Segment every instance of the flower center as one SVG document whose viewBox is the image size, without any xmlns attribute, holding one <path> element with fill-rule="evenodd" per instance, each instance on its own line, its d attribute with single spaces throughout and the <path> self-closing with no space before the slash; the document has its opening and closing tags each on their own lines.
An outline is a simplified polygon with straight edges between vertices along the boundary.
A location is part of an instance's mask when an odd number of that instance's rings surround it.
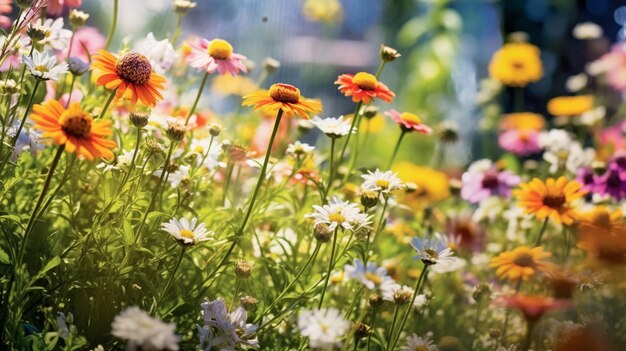
<svg viewBox="0 0 626 351">
<path fill-rule="evenodd" d="M 224 60 L 229 60 L 233 52 L 233 48 L 231 44 L 225 40 L 219 39 L 214 39 L 210 44 L 207 50 L 210 56 L 215 59 Z"/>
<path fill-rule="evenodd" d="M 355 74 L 353 78 L 352 79 L 352 83 L 358 85 L 361 89 L 366 90 L 374 90 L 377 86 L 378 82 L 375 76 L 369 73 L 364 72 L 360 72 L 356 74 Z"/>
<path fill-rule="evenodd" d="M 611 220 L 609 212 L 605 209 L 601 208 L 595 208 L 590 217 L 592 223 L 597 226 L 600 227 L 607 228 L 610 226 Z"/>
<path fill-rule="evenodd" d="M 528 142 L 530 139 L 530 134 L 525 130 L 520 130 L 518 133 L 518 139 L 522 142 Z"/>
<path fill-rule="evenodd" d="M 514 62 L 511 64 L 514 69 L 519 70 L 523 68 L 524 68 L 524 63 L 522 62 L 516 61 L 518 62 Z"/>
<path fill-rule="evenodd" d="M 379 285 L 382 283 L 382 280 L 380 276 L 376 274 L 370 272 L 366 272 L 364 275 L 365 278 L 373 283 L 378 286 Z"/>
<path fill-rule="evenodd" d="M 300 93 L 299 89 L 292 85 L 280 83 L 276 83 L 271 86 L 269 90 L 269 94 L 272 99 L 278 102 L 287 103 L 298 103 L 300 98 Z"/>
<path fill-rule="evenodd" d="M 49 72 L 49 68 L 47 66 L 43 65 L 39 65 L 35 66 L 35 68 L 36 71 L 45 73 Z"/>
<path fill-rule="evenodd" d="M 181 229 L 180 231 L 180 235 L 185 238 L 192 239 L 195 237 L 193 232 L 190 230 L 185 229 Z"/>
<path fill-rule="evenodd" d="M 376 180 L 375 184 L 379 187 L 383 189 L 387 189 L 389 187 L 390 183 L 388 180 L 384 179 L 380 179 Z"/>
<path fill-rule="evenodd" d="M 482 182 L 482 187 L 484 188 L 491 189 L 496 188 L 499 184 L 498 175 L 496 172 L 490 171 L 485 173 Z"/>
<path fill-rule="evenodd" d="M 332 222 L 341 223 L 345 222 L 346 219 L 345 218 L 342 214 L 338 213 L 333 213 L 329 215 L 329 221 Z"/>
<path fill-rule="evenodd" d="M 422 123 L 421 119 L 416 115 L 411 113 L 405 112 L 400 115 L 400 116 L 402 120 L 409 123 L 418 125 Z"/>
<path fill-rule="evenodd" d="M 532 256 L 530 254 L 526 253 L 522 253 L 517 256 L 513 261 L 517 266 L 526 267 L 530 267 L 534 265 L 534 261 Z"/>
<path fill-rule="evenodd" d="M 565 204 L 566 200 L 566 198 L 564 194 L 556 194 L 548 192 L 543 198 L 543 204 L 548 207 L 555 209 L 559 209 L 560 208 Z"/>
<path fill-rule="evenodd" d="M 612 170 L 607 178 L 607 179 L 606 183 L 608 187 L 615 188 L 620 188 L 622 183 L 618 172 Z"/>
<path fill-rule="evenodd" d="M 439 254 L 434 250 L 429 248 L 430 249 L 425 249 L 424 252 L 433 260 L 437 260 L 439 258 Z"/>
<path fill-rule="evenodd" d="M 93 119 L 91 115 L 81 109 L 77 103 L 75 103 L 67 110 L 62 113 L 59 119 L 59 123 L 63 131 L 68 135 L 77 138 L 88 138 L 90 134 Z"/>
<path fill-rule="evenodd" d="M 116 62 L 116 72 L 121 78 L 136 85 L 145 85 L 150 79 L 152 71 L 152 67 L 148 59 L 142 54 L 135 52 L 129 52 Z"/>
</svg>

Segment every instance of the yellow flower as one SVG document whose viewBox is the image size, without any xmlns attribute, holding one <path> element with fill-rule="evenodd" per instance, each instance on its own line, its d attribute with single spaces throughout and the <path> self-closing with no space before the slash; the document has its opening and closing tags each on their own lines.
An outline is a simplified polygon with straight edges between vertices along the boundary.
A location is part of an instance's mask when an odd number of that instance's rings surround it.
<svg viewBox="0 0 626 351">
<path fill-rule="evenodd" d="M 582 95 L 580 96 L 564 96 L 556 97 L 548 101 L 547 109 L 549 113 L 555 116 L 575 116 L 580 115 L 592 109 L 593 107 L 593 96 L 589 95 Z"/>
<path fill-rule="evenodd" d="M 528 112 L 520 112 L 516 113 L 504 114 L 500 124 L 501 129 L 508 130 L 514 129 L 517 130 L 534 130 L 539 131 L 543 129 L 545 125 L 545 121 L 543 116 L 539 114 Z"/>
<path fill-rule="evenodd" d="M 230 95 L 243 96 L 254 92 L 257 88 L 256 84 L 251 78 L 242 76 L 220 75 L 213 79 L 212 84 L 212 89 L 224 95 Z"/>
<path fill-rule="evenodd" d="M 412 238 L 416 236 L 416 232 L 410 225 L 403 221 L 395 221 L 386 227 L 386 231 L 395 236 L 399 243 L 408 244 Z"/>
<path fill-rule="evenodd" d="M 447 198 L 450 194 L 449 189 L 449 180 L 446 174 L 428 167 L 418 166 L 408 162 L 400 162 L 393 166 L 393 171 L 397 173 L 400 179 L 404 182 L 411 182 L 418 186 L 415 191 L 401 195 L 401 201 L 410 207 L 416 210 Z"/>
<path fill-rule="evenodd" d="M 357 129 L 363 133 L 368 132 L 372 134 L 378 133 L 384 129 L 385 125 L 385 117 L 382 115 L 377 113 L 375 116 L 369 119 L 367 118 L 362 118 L 360 124 L 359 128 Z"/>
<path fill-rule="evenodd" d="M 538 272 L 544 272 L 550 269 L 551 265 L 545 258 L 550 257 L 551 253 L 545 251 L 540 247 L 536 247 L 532 248 L 528 246 L 522 246 L 510 251 L 506 251 L 490 260 L 489 267 L 497 269 L 496 274 L 503 279 L 507 279 L 512 282 L 516 282 L 520 279 L 527 281 L 531 278 Z"/>
<path fill-rule="evenodd" d="M 518 43 L 506 43 L 502 48 L 495 53 L 489 65 L 489 71 L 491 78 L 495 79 L 508 86 L 520 87 L 524 87 L 530 83 L 535 82 L 542 78 L 543 74 L 543 69 L 540 57 L 540 50 L 536 46 L 526 43 Z"/>
<path fill-rule="evenodd" d="M 306 0 L 303 5 L 302 10 L 304 17 L 311 21 L 318 22 L 325 22 L 329 23 L 338 22 L 343 17 L 343 9 L 340 0 Z"/>
<path fill-rule="evenodd" d="M 582 189 L 582 185 L 576 181 L 568 181 L 564 176 L 557 179 L 549 178 L 544 182 L 538 178 L 534 178 L 531 182 L 520 184 L 520 189 L 515 190 L 514 194 L 519 200 L 520 206 L 524 208 L 526 214 L 533 214 L 539 219 L 551 218 L 554 222 L 569 225 L 573 223 L 576 213 L 572 207 L 572 202 L 584 196 L 587 192 Z"/>
</svg>

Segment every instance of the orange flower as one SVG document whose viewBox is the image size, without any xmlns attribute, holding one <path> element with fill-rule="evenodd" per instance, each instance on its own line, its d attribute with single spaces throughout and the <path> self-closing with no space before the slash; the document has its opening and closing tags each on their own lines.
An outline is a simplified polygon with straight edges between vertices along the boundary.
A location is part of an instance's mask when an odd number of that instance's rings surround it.
<svg viewBox="0 0 626 351">
<path fill-rule="evenodd" d="M 553 265 L 544 259 L 551 256 L 551 253 L 545 251 L 540 247 L 521 246 L 511 251 L 506 251 L 491 259 L 488 267 L 497 268 L 496 273 L 501 279 L 507 279 L 512 282 L 516 282 L 520 279 L 527 281 L 531 278 L 538 272 L 544 272 L 550 270 Z"/>
<path fill-rule="evenodd" d="M 66 110 L 57 100 L 50 100 L 40 105 L 38 104 L 33 106 L 33 113 L 30 117 L 35 123 L 35 127 L 43 131 L 42 137 L 53 139 L 56 144 L 61 145 L 65 145 L 65 149 L 69 152 L 75 152 L 90 160 L 95 158 L 102 157 L 109 159 L 114 158 L 111 149 L 117 146 L 116 142 L 111 140 L 105 139 L 105 137 L 112 135 L 111 124 L 111 120 L 100 120 L 94 121 L 92 116 L 81 108 L 79 103 L 74 103 Z"/>
<path fill-rule="evenodd" d="M 533 295 L 517 294 L 504 298 L 503 302 L 508 307 L 514 308 L 520 311 L 524 316 L 527 321 L 534 322 L 541 318 L 545 313 L 558 308 L 566 308 L 572 305 L 571 301 L 565 300 L 558 300 L 550 297 Z"/>
<path fill-rule="evenodd" d="M 580 96 L 562 96 L 553 98 L 548 101 L 547 108 L 549 113 L 555 116 L 575 116 L 580 115 L 592 109 L 594 101 L 593 96 L 589 95 L 582 95 Z"/>
<path fill-rule="evenodd" d="M 244 96 L 242 106 L 254 106 L 254 110 L 262 109 L 263 111 L 276 115 L 281 109 L 286 117 L 297 115 L 304 119 L 309 119 L 308 114 L 318 113 L 322 111 L 322 106 L 321 102 L 314 100 L 305 98 L 300 95 L 300 90 L 292 85 L 280 83 L 276 83 L 271 86 L 269 90 L 259 90 L 253 93 Z"/>
<path fill-rule="evenodd" d="M 536 177 L 529 183 L 524 183 L 520 184 L 520 189 L 514 190 L 514 195 L 517 196 L 520 202 L 520 206 L 525 208 L 525 213 L 530 214 L 535 214 L 536 218 L 541 220 L 549 217 L 557 223 L 562 223 L 566 225 L 571 225 L 575 216 L 575 211 L 570 207 L 573 201 L 582 197 L 586 194 L 586 190 L 582 190 L 582 185 L 575 181 L 568 181 L 564 176 L 557 179 L 548 178 L 545 183 Z"/>
<path fill-rule="evenodd" d="M 589 253 L 593 257 L 602 261 L 619 264 L 626 262 L 626 224 L 623 220 L 623 215 L 622 211 L 618 209 L 610 211 L 604 206 L 598 206 L 588 213 L 580 214 L 579 218 L 581 222 L 578 229 L 579 239 L 578 246 Z"/>
<path fill-rule="evenodd" d="M 361 101 L 367 105 L 373 98 L 379 98 L 387 102 L 392 102 L 395 96 L 395 94 L 384 84 L 378 81 L 374 75 L 364 72 L 360 72 L 354 75 L 348 74 L 341 74 L 335 82 L 339 87 L 340 92 L 347 96 L 352 96 L 353 103 Z"/>
<path fill-rule="evenodd" d="M 148 59 L 143 55 L 136 52 L 129 52 L 119 59 L 107 51 L 101 49 L 93 59 L 91 67 L 97 84 L 111 90 L 116 90 L 116 98 L 127 98 L 135 105 L 138 100 L 147 105 L 151 106 L 155 106 L 157 102 L 164 99 L 160 91 L 164 89 L 165 78 L 153 72 L 152 67 Z"/>
<path fill-rule="evenodd" d="M 500 124 L 500 128 L 506 130 L 514 129 L 519 130 L 532 130 L 539 131 L 543 129 L 545 125 L 545 121 L 542 115 L 530 112 L 519 112 L 517 113 L 512 113 L 503 115 Z"/>
</svg>

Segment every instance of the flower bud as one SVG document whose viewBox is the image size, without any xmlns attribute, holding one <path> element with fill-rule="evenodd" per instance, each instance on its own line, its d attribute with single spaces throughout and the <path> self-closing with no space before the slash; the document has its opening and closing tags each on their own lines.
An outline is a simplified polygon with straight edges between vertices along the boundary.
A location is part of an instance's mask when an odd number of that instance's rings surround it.
<svg viewBox="0 0 626 351">
<path fill-rule="evenodd" d="M 13 79 L 7 79 L 5 80 L 0 80 L 0 94 L 5 94 L 10 95 L 18 93 L 20 89 L 17 84 Z"/>
<path fill-rule="evenodd" d="M 278 70 L 280 66 L 281 65 L 279 61 L 270 57 L 268 57 L 263 60 L 263 69 L 269 74 L 271 74 Z"/>
<path fill-rule="evenodd" d="M 372 328 L 368 325 L 364 323 L 360 322 L 359 322 L 354 325 L 354 337 L 359 339 L 362 338 L 369 336 L 372 332 Z"/>
<path fill-rule="evenodd" d="M 174 142 L 177 142 L 183 140 L 185 136 L 186 132 L 186 128 L 182 123 L 175 121 L 177 122 L 170 122 L 167 129 L 166 134 L 169 139 Z"/>
<path fill-rule="evenodd" d="M 70 72 L 75 76 L 80 76 L 87 72 L 89 69 L 89 63 L 84 61 L 77 57 L 70 57 L 68 60 L 68 67 Z"/>
<path fill-rule="evenodd" d="M 218 123 L 212 122 L 209 126 L 209 133 L 211 136 L 216 137 L 220 135 L 223 130 L 223 126 Z"/>
<path fill-rule="evenodd" d="M 72 9 L 69 14 L 69 21 L 71 26 L 75 29 L 81 27 L 86 23 L 90 16 L 90 15 L 82 11 L 76 9 Z"/>
<path fill-rule="evenodd" d="M 402 56 L 401 55 L 396 49 L 390 47 L 383 44 L 382 43 L 380 50 L 380 54 L 381 60 L 385 62 L 389 62 L 393 61 L 398 58 Z"/>
<path fill-rule="evenodd" d="M 249 311 L 255 309 L 259 301 L 256 297 L 245 295 L 247 296 L 244 296 L 240 297 L 240 303 L 243 308 Z"/>
<path fill-rule="evenodd" d="M 360 200 L 362 205 L 367 209 L 371 208 L 377 205 L 379 198 L 379 193 L 375 191 L 368 190 L 361 192 Z"/>
<path fill-rule="evenodd" d="M 16 4 L 23 10 L 27 9 L 28 8 L 32 6 L 35 0 L 15 0 Z"/>
<path fill-rule="evenodd" d="M 197 6 L 197 3 L 187 0 L 175 0 L 174 3 L 174 10 L 177 15 L 183 16 L 187 14 L 190 11 Z"/>
<path fill-rule="evenodd" d="M 373 308 L 376 308 L 380 306 L 384 303 L 382 296 L 376 293 L 373 294 L 368 297 L 368 301 L 369 305 Z"/>
<path fill-rule="evenodd" d="M 35 43 L 40 41 L 46 38 L 48 31 L 44 27 L 37 25 L 30 25 L 26 32 L 30 39 Z"/>
<path fill-rule="evenodd" d="M 146 147 L 150 153 L 159 153 L 163 151 L 163 146 L 154 138 L 147 138 L 145 142 L 146 146 Z"/>
<path fill-rule="evenodd" d="M 324 224 L 325 223 L 321 223 L 317 225 L 316 225 L 314 229 L 314 237 L 319 241 L 323 243 L 328 242 L 331 238 L 333 231 L 329 230 L 328 225 Z"/>
<path fill-rule="evenodd" d="M 136 127 L 140 129 L 144 127 L 148 124 L 148 119 L 149 121 L 150 114 L 146 112 L 131 112 L 129 118 L 132 124 Z"/>
<path fill-rule="evenodd" d="M 233 161 L 234 162 L 241 162 L 246 160 L 247 156 L 247 152 L 246 148 L 242 145 L 232 145 L 227 149 L 229 159 Z"/>
<path fill-rule="evenodd" d="M 459 129 L 458 125 L 454 122 L 450 121 L 444 121 L 439 124 L 438 128 L 438 135 L 440 142 L 445 143 L 454 143 L 458 141 L 459 135 Z"/>
<path fill-rule="evenodd" d="M 403 289 L 398 289 L 394 294 L 393 299 L 394 297 L 394 302 L 398 305 L 403 305 L 407 304 L 411 301 L 413 294 L 413 292 L 409 290 Z"/>
<path fill-rule="evenodd" d="M 497 328 L 490 328 L 488 332 L 489 336 L 494 339 L 498 339 L 501 335 L 501 330 Z"/>
<path fill-rule="evenodd" d="M 483 283 L 479 283 L 475 288 L 472 294 L 473 299 L 477 302 L 481 301 L 484 298 L 489 298 L 491 294 L 491 289 L 488 284 Z"/>
<path fill-rule="evenodd" d="M 368 119 L 370 119 L 376 116 L 379 112 L 379 108 L 373 105 L 366 105 L 362 110 L 362 115 Z"/>
<path fill-rule="evenodd" d="M 248 262 L 241 260 L 237 262 L 235 269 L 235 273 L 238 278 L 245 279 L 250 277 L 252 273 L 252 264 Z"/>
</svg>

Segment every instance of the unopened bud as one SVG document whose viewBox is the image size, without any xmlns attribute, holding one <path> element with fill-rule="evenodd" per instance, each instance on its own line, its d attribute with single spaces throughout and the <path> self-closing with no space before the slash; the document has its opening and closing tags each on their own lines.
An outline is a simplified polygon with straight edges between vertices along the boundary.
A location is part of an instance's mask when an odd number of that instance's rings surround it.
<svg viewBox="0 0 626 351">
<path fill-rule="evenodd" d="M 384 303 L 382 296 L 376 293 L 369 296 L 368 301 L 369 305 L 373 308 L 376 308 L 380 306 Z"/>
<path fill-rule="evenodd" d="M 235 273 L 238 278 L 240 278 L 245 279 L 250 277 L 252 273 L 252 264 L 248 262 L 239 260 L 237 263 L 235 269 Z"/>
<path fill-rule="evenodd" d="M 81 27 L 86 23 L 90 16 L 90 15 L 82 11 L 76 9 L 72 9 L 69 14 L 69 21 L 71 26 L 76 29 L 77 28 Z"/>
<path fill-rule="evenodd" d="M 367 209 L 371 208 L 377 205 L 379 198 L 379 193 L 375 191 L 368 190 L 361 192 L 360 200 L 362 205 Z"/>
<path fill-rule="evenodd" d="M 280 65 L 281 65 L 279 61 L 273 58 L 269 57 L 268 57 L 263 60 L 263 69 L 269 74 L 273 73 L 277 70 L 279 69 Z"/>
<path fill-rule="evenodd" d="M 396 49 L 390 47 L 383 44 L 380 49 L 380 54 L 381 60 L 385 62 L 389 62 L 393 61 L 398 58 L 402 56 L 401 55 Z"/>
<path fill-rule="evenodd" d="M 146 112 L 131 112 L 129 118 L 132 124 L 136 127 L 141 129 L 147 125 L 149 120 L 150 114 Z"/>
<path fill-rule="evenodd" d="M 214 122 L 209 125 L 209 134 L 214 137 L 216 137 L 220 135 L 223 130 L 223 127 L 219 124 Z"/>
<path fill-rule="evenodd" d="M 182 123 L 175 121 L 176 122 L 171 122 L 168 124 L 168 128 L 166 132 L 167 137 L 171 140 L 171 141 L 176 142 L 183 140 L 185 136 L 186 132 L 186 128 Z"/>
</svg>

